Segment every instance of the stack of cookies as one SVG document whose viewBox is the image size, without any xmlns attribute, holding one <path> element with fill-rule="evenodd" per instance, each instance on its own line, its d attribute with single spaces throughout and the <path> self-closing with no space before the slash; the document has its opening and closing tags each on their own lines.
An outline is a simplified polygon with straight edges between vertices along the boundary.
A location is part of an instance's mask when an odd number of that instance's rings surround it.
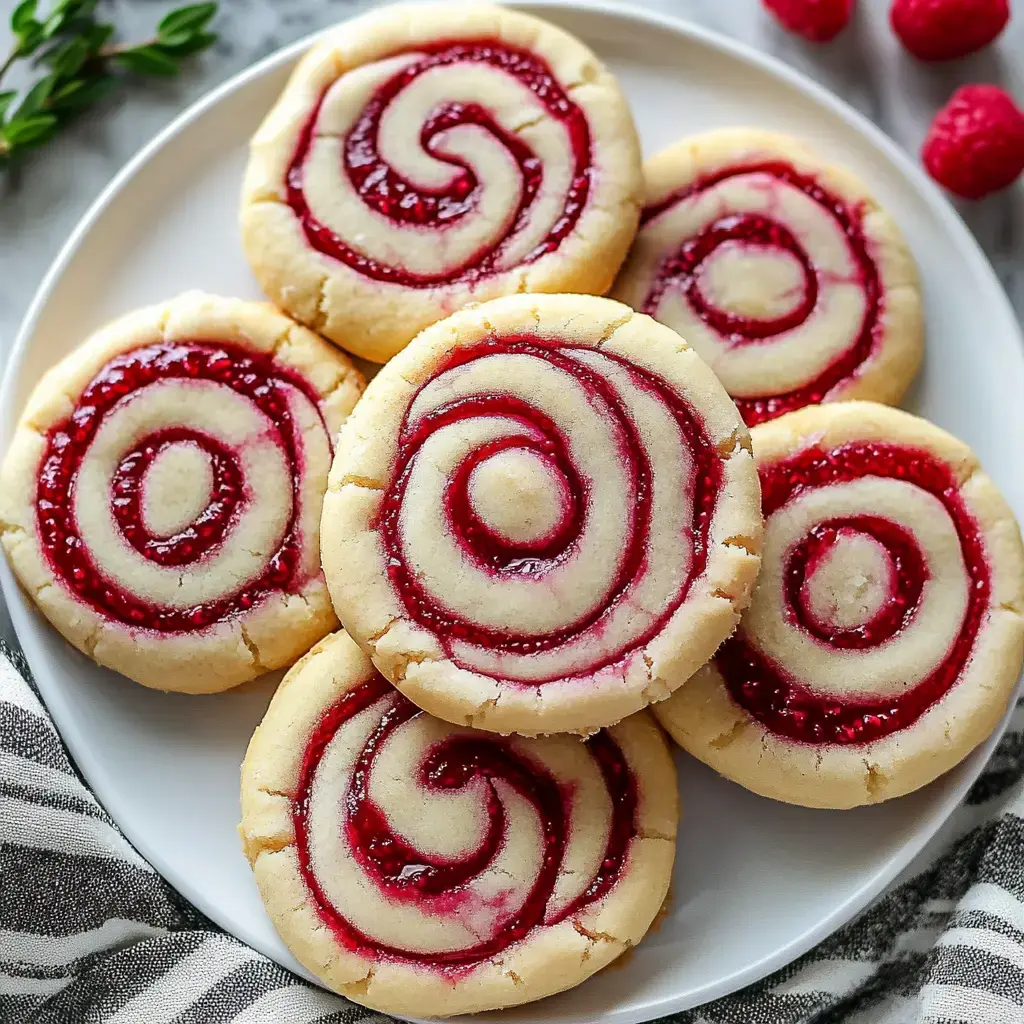
<svg viewBox="0 0 1024 1024">
<path fill-rule="evenodd" d="M 196 693 L 220 691 L 289 665 L 242 766 L 242 840 L 270 916 L 294 954 L 332 989 L 385 1012 L 441 1016 L 520 1004 L 576 985 L 641 940 L 662 909 L 672 871 L 678 813 L 674 763 L 664 734 L 727 777 L 766 797 L 816 807 L 846 808 L 903 795 L 945 773 L 989 734 L 1003 713 L 1024 659 L 1024 554 L 1012 513 L 967 447 L 934 425 L 895 408 L 921 364 L 924 325 L 914 262 L 897 227 L 858 181 L 791 137 L 735 127 L 685 139 L 643 164 L 630 110 L 616 81 L 581 42 L 534 17 L 476 4 L 385 8 L 328 33 L 301 61 L 253 140 L 240 209 L 245 253 L 271 305 L 192 293 L 128 315 L 96 333 L 44 377 L 29 401 L 2 470 L 3 543 L 21 582 L 56 628 L 89 657 L 148 687 Z M 384 364 L 369 383 L 347 354 Z"/>
</svg>

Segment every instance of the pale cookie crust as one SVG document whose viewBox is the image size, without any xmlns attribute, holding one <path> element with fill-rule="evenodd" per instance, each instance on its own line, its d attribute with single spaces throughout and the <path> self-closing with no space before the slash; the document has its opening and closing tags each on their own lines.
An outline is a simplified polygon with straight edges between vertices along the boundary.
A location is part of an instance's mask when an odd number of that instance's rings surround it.
<svg viewBox="0 0 1024 1024">
<path fill-rule="evenodd" d="M 642 939 L 666 899 L 674 856 L 678 806 L 675 770 L 666 742 L 652 718 L 641 712 L 584 744 L 577 737 L 501 738 L 440 722 L 417 710 L 375 672 L 370 661 L 343 631 L 324 639 L 285 676 L 249 746 L 242 768 L 242 841 L 269 915 L 292 953 L 330 988 L 359 1003 L 388 1013 L 441 1017 L 525 1003 L 577 985 Z M 399 865 L 385 878 L 353 849 L 361 800 L 368 800 L 409 851 L 404 863 L 441 862 L 454 871 L 483 852 L 452 890 L 401 888 Z M 456 785 L 432 784 L 440 761 L 458 756 L 468 742 L 477 765 Z M 554 835 L 558 820 L 565 838 L 554 874 L 541 881 L 543 835 Z M 600 757 L 632 775 L 636 802 L 626 804 L 607 781 Z M 531 922 L 518 939 L 503 932 L 519 913 Z M 572 792 L 571 802 L 555 796 L 553 816 L 545 816 L 543 796 Z M 544 909 L 528 894 L 544 885 Z M 601 882 L 607 856 L 618 866 Z M 439 950 L 447 951 L 448 967 L 438 962 Z M 502 821 L 500 834 L 493 835 L 493 821 Z M 362 948 L 349 941 L 356 929 Z M 386 890 L 398 884 L 400 900 Z M 359 701 L 350 712 L 344 701 Z"/>
<path fill-rule="evenodd" d="M 277 103 L 254 136 L 242 193 L 241 224 L 245 253 L 264 292 L 284 310 L 358 356 L 383 363 L 425 327 L 468 303 L 521 292 L 604 292 L 610 286 L 635 233 L 643 190 L 640 150 L 630 111 L 618 84 L 587 47 L 561 29 L 526 14 L 484 4 L 393 5 L 346 22 L 327 34 L 300 62 Z M 525 53 L 533 64 L 520 74 L 483 59 L 461 59 L 419 71 L 377 110 L 380 93 L 404 69 L 414 71 L 431 53 L 466 43 Z M 356 186 L 346 169 L 345 146 L 379 113 L 374 181 Z M 571 113 L 555 115 L 529 84 L 537 61 L 547 66 Z M 453 104 L 469 106 L 498 126 L 494 132 L 472 123 L 434 130 L 432 121 Z M 303 223 L 302 203 L 335 240 L 312 244 Z M 384 169 L 390 169 L 395 210 L 382 213 L 376 203 Z M 576 158 L 573 139 L 584 124 L 590 151 Z M 367 142 L 353 159 L 357 176 L 368 165 Z M 445 211 L 431 212 L 431 202 L 450 191 Z M 300 157 L 304 162 L 291 176 L 302 185 L 289 191 L 289 169 Z M 306 128 L 315 116 L 312 142 L 306 154 Z M 398 202 L 414 208 L 419 195 L 424 213 L 408 212 Z M 455 186 L 461 175 L 468 197 Z M 540 166 L 542 178 L 526 180 Z"/>
<path fill-rule="evenodd" d="M 503 733 L 592 732 L 669 695 L 734 630 L 758 571 L 762 529 L 758 486 L 746 429 L 714 374 L 673 331 L 611 300 L 586 296 L 515 296 L 463 311 L 426 330 L 376 376 L 344 430 L 324 503 L 321 552 L 332 598 L 344 626 L 384 674 L 419 706 L 447 720 Z"/>
<path fill-rule="evenodd" d="M 319 519 L 335 435 L 366 383 L 347 358 L 327 343 L 265 304 L 192 293 L 130 313 L 98 330 L 42 378 L 29 399 L 0 472 L 0 520 L 4 549 L 22 585 L 54 627 L 88 657 L 148 687 L 194 693 L 221 691 L 288 663 L 337 625 L 319 563 Z M 41 478 L 56 456 L 55 442 L 86 430 L 60 490 L 70 503 L 60 541 L 47 542 L 42 532 L 47 498 Z M 69 567 L 47 554 L 67 543 L 87 553 L 96 585 L 80 596 Z M 229 383 L 223 379 L 252 354 L 254 380 Z M 138 375 L 164 359 L 179 367 L 148 378 Z M 275 564 L 292 566 L 287 579 L 265 577 Z M 183 352 L 197 365 L 193 379 L 180 368 Z M 136 511 L 127 520 L 122 509 L 135 495 Z M 277 401 L 279 412 L 266 413 L 266 403 Z M 148 625 L 159 614 L 166 628 Z"/>
<path fill-rule="evenodd" d="M 898 226 L 854 175 L 826 161 L 799 138 L 753 129 L 731 127 L 685 138 L 645 162 L 646 204 L 637 238 L 611 294 L 682 333 L 712 367 L 751 425 L 809 404 L 860 398 L 895 404 L 917 373 L 923 354 L 923 314 L 916 265 Z M 777 168 L 797 176 L 788 182 Z"/>
<path fill-rule="evenodd" d="M 852 442 L 883 442 L 927 453 L 959 483 L 954 493 L 981 541 L 990 581 L 987 600 L 979 601 L 979 627 L 966 662 L 949 690 L 904 727 L 866 742 L 801 742 L 766 727 L 731 697 L 715 658 L 656 710 L 660 721 L 683 747 L 725 776 L 762 795 L 805 806 L 843 808 L 878 802 L 913 791 L 955 766 L 991 732 L 1005 711 L 1024 658 L 1024 554 L 1013 514 L 968 447 L 934 425 L 909 414 L 872 403 L 854 402 L 805 409 L 756 428 L 752 433 L 756 458 L 762 469 L 813 447 L 827 452 Z M 859 702 L 885 694 L 900 697 L 912 692 L 953 649 L 966 618 L 971 581 L 965 543 L 947 506 L 918 484 L 892 477 L 869 476 L 798 492 L 772 514 L 765 485 L 767 515 L 762 575 L 738 634 L 811 692 Z M 843 651 L 822 646 L 783 609 L 783 573 L 789 554 L 814 525 L 836 516 L 883 516 L 911 535 L 924 556 L 927 576 L 917 609 L 898 632 L 874 646 Z M 877 584 L 889 571 L 878 547 L 863 536 L 850 536 L 821 564 L 807 594 L 810 612 L 850 627 L 875 615 L 890 583 Z"/>
</svg>

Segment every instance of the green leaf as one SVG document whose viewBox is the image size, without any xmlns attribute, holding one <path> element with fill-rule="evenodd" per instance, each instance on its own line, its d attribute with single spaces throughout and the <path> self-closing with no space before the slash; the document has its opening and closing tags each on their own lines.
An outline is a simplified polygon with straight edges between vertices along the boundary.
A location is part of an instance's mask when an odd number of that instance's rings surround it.
<svg viewBox="0 0 1024 1024">
<path fill-rule="evenodd" d="M 54 6 L 50 16 L 61 15 L 66 19 L 78 19 L 91 17 L 96 7 L 98 0 L 59 0 Z"/>
<path fill-rule="evenodd" d="M 91 16 L 96 5 L 96 0 L 62 0 L 55 7 L 42 25 L 43 38 L 53 38 L 59 34 L 72 35 L 86 33 L 92 24 Z"/>
<path fill-rule="evenodd" d="M 54 75 L 60 78 L 70 78 L 76 75 L 89 55 L 89 48 L 85 40 L 81 38 L 73 38 L 47 56 L 47 62 L 51 68 Z"/>
<path fill-rule="evenodd" d="M 12 120 L 20 120 L 36 114 L 47 100 L 57 80 L 52 74 L 40 80 L 26 95 L 20 104 Z"/>
<path fill-rule="evenodd" d="M 5 128 L 3 134 L 6 141 L 10 147 L 24 147 L 41 144 L 49 139 L 55 132 L 58 122 L 58 118 L 51 114 L 37 114 L 28 118 L 12 120 Z"/>
<path fill-rule="evenodd" d="M 76 112 L 96 103 L 106 97 L 116 86 L 116 80 L 111 76 L 102 76 L 91 80 L 81 79 L 67 84 L 51 96 L 47 106 L 51 109 L 56 109 L 62 112 Z"/>
<path fill-rule="evenodd" d="M 41 32 L 43 39 L 49 39 L 58 34 L 65 25 L 69 18 L 69 14 L 65 11 L 55 10 L 46 20 L 43 24 Z"/>
<path fill-rule="evenodd" d="M 15 90 L 0 92 L 0 123 L 2 123 L 8 109 L 18 93 Z"/>
<path fill-rule="evenodd" d="M 18 58 L 27 57 L 34 53 L 43 40 L 42 27 L 38 22 L 30 22 L 20 33 L 16 50 Z"/>
<path fill-rule="evenodd" d="M 163 76 L 172 76 L 178 73 L 178 65 L 171 57 L 163 53 L 156 46 L 143 46 L 119 53 L 115 58 L 119 65 L 129 71 L 140 74 Z"/>
<path fill-rule="evenodd" d="M 52 109 L 73 97 L 89 84 L 88 79 L 74 79 L 52 92 L 48 99 L 47 106 Z"/>
<path fill-rule="evenodd" d="M 34 21 L 37 7 L 37 0 L 23 0 L 13 10 L 10 21 L 11 30 L 17 35 L 21 35 Z"/>
<path fill-rule="evenodd" d="M 189 35 L 185 42 L 175 44 L 162 39 L 159 44 L 160 49 L 176 58 L 184 57 L 202 51 L 212 45 L 218 38 L 217 33 L 200 33 Z"/>
<path fill-rule="evenodd" d="M 195 34 L 192 30 L 187 29 L 168 34 L 163 34 L 159 36 L 157 41 L 159 46 L 172 48 L 186 44 L 193 38 Z"/>
<path fill-rule="evenodd" d="M 157 34 L 160 42 L 176 45 L 186 40 L 178 38 L 184 34 L 190 35 L 201 31 L 216 14 L 218 4 L 210 2 L 190 5 L 171 12 L 161 20 L 157 28 Z M 171 38 L 176 41 L 171 43 Z"/>
<path fill-rule="evenodd" d="M 109 41 L 115 30 L 113 25 L 94 25 L 84 33 L 82 37 L 86 44 L 90 56 L 94 55 Z"/>
</svg>

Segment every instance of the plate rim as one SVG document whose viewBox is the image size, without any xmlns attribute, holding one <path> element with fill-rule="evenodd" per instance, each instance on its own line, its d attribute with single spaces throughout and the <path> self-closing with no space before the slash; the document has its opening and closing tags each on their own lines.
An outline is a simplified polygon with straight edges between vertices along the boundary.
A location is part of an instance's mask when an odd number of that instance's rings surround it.
<svg viewBox="0 0 1024 1024">
<path fill-rule="evenodd" d="M 905 150 L 845 100 L 775 56 L 682 17 L 611 0 L 506 0 L 503 6 L 538 13 L 558 9 L 572 16 L 595 16 L 642 24 L 646 29 L 665 32 L 730 57 L 782 81 L 819 106 L 826 108 L 865 140 L 923 196 L 933 216 L 939 217 L 977 273 L 988 280 L 1000 314 L 1012 327 L 1019 350 L 1024 351 L 1024 332 L 1014 309 L 982 247 L 954 206 Z M 184 109 L 131 157 L 89 205 L 47 269 L 24 314 L 7 357 L 0 392 L 1 407 L 11 409 L 31 340 L 54 290 L 96 223 L 141 169 L 184 130 L 227 97 L 297 57 L 322 36 L 364 12 L 359 12 L 276 50 L 217 85 Z M 713 983 L 640 1012 L 645 1022 L 702 1005 L 761 980 L 805 954 L 853 918 L 901 875 L 944 825 L 977 779 L 1006 729 L 1024 680 L 1023 675 L 997 728 L 958 767 L 972 763 L 960 781 L 940 803 L 934 821 L 920 831 L 840 905 L 781 948 Z M 105 801 L 91 781 L 95 764 L 72 721 L 60 721 L 43 686 L 39 690 L 56 729 L 80 771 L 105 808 Z M 164 858 L 133 837 L 134 829 L 111 816 L 119 830 L 165 880 L 215 923 L 221 915 L 202 894 L 172 878 L 157 866 Z M 16 634 L 23 647 L 22 630 L 33 612 L 5 560 L 0 560 L 0 583 Z M 612 1024 L 635 1018 L 632 1014 L 612 1009 L 601 1019 Z M 0 422 L 0 448 L 6 449 L 10 429 L 5 419 Z M 24 651 L 34 674 L 36 658 Z"/>
</svg>

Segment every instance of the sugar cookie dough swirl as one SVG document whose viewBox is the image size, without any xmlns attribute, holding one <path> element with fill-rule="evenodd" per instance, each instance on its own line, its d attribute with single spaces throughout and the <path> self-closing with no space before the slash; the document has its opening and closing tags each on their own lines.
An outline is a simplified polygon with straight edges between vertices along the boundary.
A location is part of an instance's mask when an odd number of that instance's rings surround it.
<svg viewBox="0 0 1024 1024">
<path fill-rule="evenodd" d="M 369 1005 L 395 1012 L 457 1013 L 526 1001 L 577 984 L 643 936 L 665 897 L 674 851 L 676 800 L 673 762 L 653 720 L 643 714 L 581 742 L 576 737 L 508 738 L 450 725 L 424 713 L 375 673 L 368 659 L 343 632 L 323 641 L 286 679 L 250 747 L 243 769 L 243 840 L 270 915 L 293 951 L 332 987 Z"/>
<path fill-rule="evenodd" d="M 444 5 L 387 9 L 346 24 L 308 53 L 254 141 L 243 197 L 243 239 L 257 278 L 276 302 L 338 343 L 368 358 L 385 360 L 425 326 L 471 299 L 481 300 L 519 291 L 604 291 L 608 288 L 635 230 L 642 187 L 637 143 L 629 112 L 615 82 L 581 42 L 534 18 L 495 7 Z"/>
<path fill-rule="evenodd" d="M 318 522 L 331 454 L 331 435 L 357 399 L 362 382 L 346 359 L 303 328 L 261 305 L 192 295 L 126 317 L 99 332 L 40 382 L 4 467 L 8 527 L 3 537 L 19 575 L 57 627 L 90 655 L 148 685 L 194 691 L 221 689 L 288 662 L 331 627 L 332 620 L 318 563 Z"/>
<path fill-rule="evenodd" d="M 713 375 L 673 332 L 609 300 L 573 296 L 503 299 L 449 319 L 421 336 L 404 356 L 379 374 L 352 424 L 352 434 L 335 464 L 323 522 L 325 567 L 339 615 L 387 676 L 422 706 L 441 717 L 503 731 L 587 730 L 611 723 L 670 690 L 682 664 L 697 666 L 731 630 L 756 570 L 760 524 L 756 485 L 742 425 Z"/>
<path fill-rule="evenodd" d="M 801 803 L 828 806 L 873 802 L 915 789 L 959 761 L 988 734 L 1002 713 L 1021 666 L 1022 555 L 1014 517 L 966 447 L 924 420 L 871 403 L 846 403 L 790 415 L 753 431 L 766 520 L 762 575 L 738 632 L 721 646 L 713 661 L 657 712 L 682 745 L 727 775 L 760 792 Z"/>
<path fill-rule="evenodd" d="M 849 172 L 824 163 L 801 141 L 754 130 L 728 129 L 685 139 L 646 162 L 648 198 L 636 243 L 614 289 L 615 296 L 678 330 L 714 368 L 749 426 L 810 404 L 852 398 L 897 402 L 915 374 L 921 358 L 922 334 L 921 307 L 914 262 L 894 222 Z"/>
</svg>

